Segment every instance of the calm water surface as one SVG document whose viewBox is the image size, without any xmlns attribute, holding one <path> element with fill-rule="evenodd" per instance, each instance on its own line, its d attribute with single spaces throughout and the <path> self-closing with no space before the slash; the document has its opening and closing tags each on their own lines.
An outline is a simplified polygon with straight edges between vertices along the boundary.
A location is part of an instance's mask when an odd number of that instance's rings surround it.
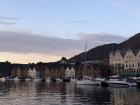
<svg viewBox="0 0 140 105">
<path fill-rule="evenodd" d="M 3 82 L 5 83 L 0 83 L 0 105 L 140 105 L 140 89 L 134 88 L 126 88 L 122 87 L 122 88 L 115 87 L 103 88 L 95 86 L 75 86 L 75 83 L 73 82 L 69 83 L 55 82 L 50 83 L 40 82 L 20 82 L 16 83 L 12 82 Z"/>
</svg>

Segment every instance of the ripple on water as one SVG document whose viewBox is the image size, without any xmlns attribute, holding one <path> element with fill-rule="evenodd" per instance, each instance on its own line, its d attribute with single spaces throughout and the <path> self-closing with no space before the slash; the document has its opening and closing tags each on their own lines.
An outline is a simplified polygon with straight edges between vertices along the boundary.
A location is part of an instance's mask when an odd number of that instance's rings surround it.
<svg viewBox="0 0 140 105">
<path fill-rule="evenodd" d="M 19 82 L 15 83 L 13 82 L 10 82 L 6 83 L 0 83 L 0 105 L 117 105 L 118 101 L 120 104 L 118 105 L 137 105 L 140 103 L 139 99 L 140 95 L 140 90 L 136 88 L 103 88 L 95 86 L 90 86 L 76 87 L 75 84 L 71 83 L 60 83 L 56 82 L 52 83 L 38 82 L 39 83 L 31 82 Z"/>
</svg>

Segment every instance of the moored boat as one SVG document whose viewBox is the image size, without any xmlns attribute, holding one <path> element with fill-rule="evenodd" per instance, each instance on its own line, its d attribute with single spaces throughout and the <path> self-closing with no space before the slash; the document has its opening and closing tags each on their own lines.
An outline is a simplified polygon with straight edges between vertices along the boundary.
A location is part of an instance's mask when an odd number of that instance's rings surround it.
<svg viewBox="0 0 140 105">
<path fill-rule="evenodd" d="M 95 80 L 100 86 L 102 82 L 105 82 L 105 78 L 104 78 L 99 77 L 95 78 Z"/>
<path fill-rule="evenodd" d="M 37 77 L 34 79 L 35 82 L 39 82 L 43 80 L 41 79 L 43 78 Z"/>
<path fill-rule="evenodd" d="M 16 82 L 20 81 L 21 80 L 17 77 L 15 77 L 14 80 Z"/>
<path fill-rule="evenodd" d="M 75 78 L 71 78 L 70 81 L 72 82 L 76 82 L 76 79 Z"/>
<path fill-rule="evenodd" d="M 137 86 L 137 85 L 134 81 L 127 79 L 110 79 L 106 82 L 110 85 L 108 86 L 129 86 L 130 87 Z"/>
<path fill-rule="evenodd" d="M 13 78 L 9 76 L 5 78 L 7 82 L 8 81 L 12 81 L 13 79 Z"/>
<path fill-rule="evenodd" d="M 31 78 L 25 78 L 25 81 L 31 81 Z"/>
<path fill-rule="evenodd" d="M 6 80 L 6 78 L 5 77 L 1 77 L 0 80 L 0 82 L 5 82 Z"/>
<path fill-rule="evenodd" d="M 76 83 L 76 85 L 99 85 L 99 83 L 93 78 L 86 76 L 81 80 L 77 80 Z"/>
</svg>

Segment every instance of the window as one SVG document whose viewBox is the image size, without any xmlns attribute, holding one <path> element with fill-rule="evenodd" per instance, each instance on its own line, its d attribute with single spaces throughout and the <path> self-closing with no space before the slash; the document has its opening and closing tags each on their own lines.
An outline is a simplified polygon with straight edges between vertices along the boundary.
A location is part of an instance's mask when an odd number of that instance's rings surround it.
<svg viewBox="0 0 140 105">
<path fill-rule="evenodd" d="M 128 67 L 128 65 L 125 66 Z"/>
<path fill-rule="evenodd" d="M 134 67 L 134 64 L 131 66 Z"/>
</svg>

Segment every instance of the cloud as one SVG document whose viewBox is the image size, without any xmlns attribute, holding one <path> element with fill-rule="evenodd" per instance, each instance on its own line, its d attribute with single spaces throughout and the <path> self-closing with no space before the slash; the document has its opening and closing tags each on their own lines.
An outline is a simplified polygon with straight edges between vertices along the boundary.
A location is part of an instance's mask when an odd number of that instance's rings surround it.
<svg viewBox="0 0 140 105">
<path fill-rule="evenodd" d="M 3 20 L 17 20 L 21 18 L 15 17 L 10 17 L 0 16 L 0 19 Z"/>
<path fill-rule="evenodd" d="M 20 19 L 17 17 L 10 17 L 0 16 L 0 24 L 3 25 L 13 25 L 17 23 L 14 22 L 10 22 L 13 21 Z"/>
<path fill-rule="evenodd" d="M 55 55 L 61 55 L 61 56 L 65 55 L 70 56 L 72 54 L 79 53 L 83 47 L 82 41 L 66 39 L 50 37 L 45 36 L 41 36 L 30 33 L 26 33 L 12 32 L 0 31 L 0 52 L 7 52 L 24 53 L 41 53 Z"/>
<path fill-rule="evenodd" d="M 27 57 L 24 56 L 28 55 L 26 56 L 38 57 L 38 59 L 44 59 L 45 62 L 45 57 L 48 61 L 48 58 L 46 57 L 50 57 L 49 60 L 50 62 L 52 59 L 50 58 L 58 58 L 57 59 L 57 61 L 59 56 L 59 58 L 62 56 L 70 57 L 80 53 L 84 51 L 85 44 L 85 40 L 88 40 L 88 49 L 93 48 L 96 46 L 108 43 L 115 41 L 116 42 L 120 42 L 118 41 L 125 39 L 123 37 L 115 36 L 107 34 L 109 35 L 88 34 L 80 34 L 78 35 L 80 39 L 75 40 L 73 39 L 67 39 L 51 37 L 38 35 L 36 34 L 24 32 L 14 32 L 4 31 L 0 31 L 0 53 L 4 55 L 3 59 L 7 59 L 6 58 L 5 52 L 12 55 L 11 56 L 9 59 L 12 59 L 13 54 L 18 55 L 15 59 L 13 57 L 13 62 L 17 61 L 16 60 L 19 61 L 21 55 L 21 57 L 24 57 L 25 57 L 26 62 L 29 61 L 31 57 Z M 35 59 L 32 59 L 32 61 L 34 60 L 35 62 Z M 53 60 L 54 62 L 55 60 L 53 59 Z M 20 55 L 19 57 L 19 53 Z"/>
<path fill-rule="evenodd" d="M 125 37 L 112 34 L 106 33 L 80 33 L 79 36 L 80 39 L 83 40 L 93 41 L 94 42 L 103 44 L 110 43 L 119 43 L 127 39 Z"/>
<path fill-rule="evenodd" d="M 91 21 L 87 20 L 74 20 L 70 21 L 71 23 L 82 24 L 86 24 L 93 23 Z"/>
<path fill-rule="evenodd" d="M 5 25 L 13 25 L 17 23 L 12 22 L 0 21 L 0 24 Z"/>
</svg>

